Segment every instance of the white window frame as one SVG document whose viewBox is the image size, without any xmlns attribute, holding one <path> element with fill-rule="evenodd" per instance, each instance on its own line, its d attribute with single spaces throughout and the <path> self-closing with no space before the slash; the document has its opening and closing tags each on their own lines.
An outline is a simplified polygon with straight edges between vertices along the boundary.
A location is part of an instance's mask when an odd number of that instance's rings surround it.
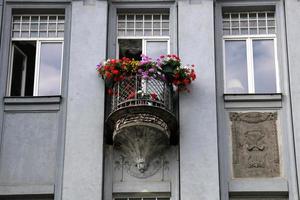
<svg viewBox="0 0 300 200">
<path fill-rule="evenodd" d="M 170 54 L 170 37 L 168 36 L 118 36 L 116 40 L 116 58 L 119 58 L 119 39 L 138 39 L 142 40 L 142 54 L 148 55 L 146 54 L 147 46 L 147 42 L 153 42 L 158 41 L 167 42 L 167 54 Z M 152 58 L 155 59 L 157 58 Z"/>
<path fill-rule="evenodd" d="M 278 64 L 277 45 L 277 41 L 276 34 L 266 34 L 264 35 L 227 35 L 223 36 L 223 66 L 224 74 L 223 72 L 224 84 L 224 90 L 226 94 L 227 92 L 227 87 L 226 89 L 227 84 L 226 79 L 226 67 L 225 46 L 225 42 L 228 41 L 245 41 L 246 43 L 247 64 L 248 92 L 246 93 L 255 94 L 254 70 L 253 55 L 253 43 L 252 45 L 253 40 L 273 40 L 274 50 L 274 61 L 275 65 L 276 81 L 276 93 L 280 93 L 280 85 L 279 68 Z"/>
<path fill-rule="evenodd" d="M 8 85 L 9 86 L 8 90 L 10 96 L 12 79 L 13 67 L 13 57 L 16 49 L 25 57 L 25 61 L 23 61 L 23 67 L 25 64 L 25 69 L 23 69 L 22 74 L 21 96 L 24 96 L 25 94 L 26 75 L 27 69 L 27 59 L 28 59 L 26 54 L 18 47 L 16 45 L 12 44 L 10 53 L 11 57 L 11 62 L 9 74 Z"/>
<path fill-rule="evenodd" d="M 36 42 L 36 50 L 35 65 L 33 93 L 33 96 L 39 96 L 38 91 L 39 87 L 40 63 L 40 56 L 41 44 L 44 43 L 61 43 L 62 53 L 61 57 L 60 76 L 60 83 L 59 94 L 56 95 L 61 95 L 61 90 L 62 84 L 61 86 L 62 78 L 63 54 L 65 53 L 63 52 L 64 46 L 64 39 L 62 38 L 12 38 L 11 42 L 12 40 L 11 46 L 13 46 L 13 42 L 16 41 L 31 41 Z M 10 62 L 9 79 L 7 86 L 7 96 L 11 96 L 12 75 L 13 69 L 13 51 L 11 50 L 10 58 Z M 25 93 L 21 95 L 21 96 L 25 96 Z"/>
<path fill-rule="evenodd" d="M 60 82 L 59 95 L 61 94 L 62 84 L 62 73 L 64 49 L 64 37 L 31 37 L 30 33 L 31 29 L 30 30 L 31 23 L 29 23 L 29 37 L 13 37 L 12 32 L 14 31 L 12 30 L 11 31 L 11 40 L 10 47 L 11 45 L 9 64 L 8 81 L 6 91 L 6 95 L 11 96 L 12 73 L 13 71 L 13 54 L 14 56 L 13 47 L 13 42 L 20 41 L 31 41 L 36 42 L 36 49 L 35 66 L 33 92 L 33 96 L 39 96 L 38 92 L 39 86 L 39 82 L 40 60 L 40 56 L 41 44 L 44 43 L 61 43 L 61 49 L 62 47 L 61 56 L 60 77 Z M 56 14 L 32 14 L 28 13 L 30 14 L 19 14 L 14 16 L 29 16 L 31 22 L 31 17 L 34 16 L 39 16 L 38 21 L 38 25 L 40 22 L 40 16 L 47 16 L 47 34 L 48 36 L 49 26 L 49 17 L 52 16 L 64 16 L 66 15 Z M 63 31 L 59 29 L 56 29 L 56 36 L 58 32 L 59 31 Z M 25 92 L 20 94 L 22 95 L 20 96 L 25 96 Z M 38 30 L 38 35 L 40 35 L 39 31 L 39 27 Z M 56 23 L 56 27 L 58 23 L 58 21 L 57 20 Z M 20 26 L 20 34 L 22 30 Z M 64 19 L 64 25 L 65 23 L 65 17 Z M 22 88 L 24 87 L 22 82 Z M 11 25 L 11 29 L 14 29 L 13 28 Z M 21 22 L 22 24 L 22 19 Z"/>
</svg>

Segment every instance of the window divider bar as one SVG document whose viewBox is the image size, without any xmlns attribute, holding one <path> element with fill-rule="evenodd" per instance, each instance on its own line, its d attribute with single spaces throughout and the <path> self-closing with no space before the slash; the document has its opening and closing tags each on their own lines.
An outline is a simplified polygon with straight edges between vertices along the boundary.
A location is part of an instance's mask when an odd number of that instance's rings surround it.
<svg viewBox="0 0 300 200">
<path fill-rule="evenodd" d="M 36 44 L 36 53 L 35 68 L 34 81 L 34 85 L 33 96 L 38 96 L 38 82 L 39 78 L 40 62 L 40 55 L 41 45 L 41 41 L 37 41 Z"/>
<path fill-rule="evenodd" d="M 277 44 L 277 39 L 275 38 L 273 39 L 274 43 L 274 55 L 275 65 L 276 81 L 276 89 L 277 93 L 280 93 L 281 91 L 280 86 L 280 82 L 279 67 L 278 63 Z"/>
<path fill-rule="evenodd" d="M 49 16 L 47 16 L 47 20 L 46 31 L 47 37 L 49 37 Z"/>
<path fill-rule="evenodd" d="M 20 19 L 20 24 L 19 37 L 22 37 L 22 33 L 23 21 L 23 16 L 21 16 Z"/>
<path fill-rule="evenodd" d="M 258 17 L 259 19 L 258 14 L 257 12 L 256 14 L 256 26 L 257 32 L 255 33 L 259 34 L 260 33 L 259 28 L 259 22 Z"/>
<path fill-rule="evenodd" d="M 248 80 L 248 85 L 249 93 L 255 93 L 255 85 L 254 74 L 253 51 L 252 41 L 251 39 L 247 39 L 246 44 L 247 42 L 247 64 Z"/>
</svg>

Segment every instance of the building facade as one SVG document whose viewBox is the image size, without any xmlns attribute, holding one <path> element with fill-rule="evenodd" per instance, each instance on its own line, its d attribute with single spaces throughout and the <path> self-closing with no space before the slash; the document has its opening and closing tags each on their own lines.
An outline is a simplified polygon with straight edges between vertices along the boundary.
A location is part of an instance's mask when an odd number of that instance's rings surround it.
<svg viewBox="0 0 300 200">
<path fill-rule="evenodd" d="M 300 0 L 99 0 L 0 0 L 0 132 L 0 199 L 73 200 L 81 199 L 94 200 L 186 200 L 192 199 L 211 200 L 299 200 L 300 144 L 300 108 L 298 104 L 300 97 L 300 46 Z M 154 81 L 144 82 L 136 79 L 135 86 L 147 91 L 147 83 L 151 91 L 162 90 L 161 105 L 145 100 L 135 102 L 134 106 L 125 99 L 107 95 L 104 81 L 98 78 L 95 68 L 99 61 L 109 58 L 127 57 L 139 59 L 141 53 L 155 58 L 162 54 L 178 54 L 184 63 L 195 63 L 197 76 L 188 93 L 166 92 L 170 87 Z"/>
</svg>

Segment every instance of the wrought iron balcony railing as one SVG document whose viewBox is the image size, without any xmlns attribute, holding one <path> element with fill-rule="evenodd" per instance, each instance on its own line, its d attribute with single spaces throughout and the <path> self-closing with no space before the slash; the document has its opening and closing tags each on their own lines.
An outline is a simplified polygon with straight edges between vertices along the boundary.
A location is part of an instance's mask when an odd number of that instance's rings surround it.
<svg viewBox="0 0 300 200">
<path fill-rule="evenodd" d="M 168 111 L 173 113 L 172 95 L 172 91 L 170 86 L 165 82 L 161 80 L 153 78 L 148 79 L 144 79 L 140 76 L 133 76 L 127 78 L 124 80 L 115 84 L 113 88 L 113 92 L 112 103 L 111 111 L 113 112 L 119 109 L 135 106 L 146 106 L 157 107 Z"/>
<path fill-rule="evenodd" d="M 157 121 L 161 121 L 165 123 L 170 133 L 177 131 L 177 120 L 175 116 L 173 101 L 174 103 L 174 93 L 172 90 L 172 86 L 163 81 L 159 79 L 154 78 L 144 79 L 140 76 L 132 76 L 128 77 L 122 81 L 116 82 L 112 88 L 113 94 L 111 98 L 111 106 L 110 113 L 107 119 L 108 128 L 111 133 L 120 128 L 121 124 L 128 123 L 129 119 L 139 115 L 144 117 L 140 121 L 146 120 L 148 114 L 150 122 L 153 118 L 160 119 Z"/>
</svg>

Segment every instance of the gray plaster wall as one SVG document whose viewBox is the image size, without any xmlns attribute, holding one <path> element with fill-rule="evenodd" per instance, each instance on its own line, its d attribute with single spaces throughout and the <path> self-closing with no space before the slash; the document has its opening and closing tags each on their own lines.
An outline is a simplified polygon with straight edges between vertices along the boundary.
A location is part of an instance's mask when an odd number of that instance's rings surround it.
<svg viewBox="0 0 300 200">
<path fill-rule="evenodd" d="M 103 149 L 104 94 L 104 83 L 97 77 L 96 68 L 96 64 L 106 56 L 107 1 L 90 1 L 87 3 L 80 1 L 73 1 L 72 6 L 71 39 L 70 46 L 70 61 L 68 91 L 66 128 L 65 151 L 63 178 L 62 200 L 68 200 L 81 199 L 98 200 L 102 198 L 102 181 Z"/>
<path fill-rule="evenodd" d="M 16 113 L 13 112 L 4 114 L 4 124 L 1 145 L 0 168 L 0 186 L 17 186 L 40 185 L 54 185 L 54 180 L 56 165 L 57 128 L 58 126 L 57 113 Z"/>
<path fill-rule="evenodd" d="M 198 76 L 191 88 L 191 94 L 180 94 L 180 190 L 181 199 L 185 200 L 190 199 L 213 200 L 219 199 L 219 181 L 218 160 L 217 137 L 216 100 L 215 70 L 214 55 L 214 25 L 213 0 L 193 1 L 183 0 L 178 2 L 178 22 L 179 54 L 184 63 L 195 64 Z"/>
<path fill-rule="evenodd" d="M 299 175 L 300 171 L 300 123 L 299 125 L 300 117 L 300 106 L 299 102 L 300 98 L 300 67 L 299 69 L 300 63 L 300 59 L 299 55 L 300 49 L 300 25 L 299 27 L 300 21 L 300 1 L 294 0 L 286 0 L 285 3 L 286 25 L 287 35 L 287 40 L 289 68 L 290 84 L 291 99 L 292 115 L 293 123 L 294 139 L 296 158 L 296 164 L 298 175 L 298 191 L 299 189 L 299 185 L 300 179 Z"/>
<path fill-rule="evenodd" d="M 1 44 L 1 40 L 2 26 L 2 21 L 3 7 L 3 0 L 0 0 L 0 46 Z"/>
</svg>

